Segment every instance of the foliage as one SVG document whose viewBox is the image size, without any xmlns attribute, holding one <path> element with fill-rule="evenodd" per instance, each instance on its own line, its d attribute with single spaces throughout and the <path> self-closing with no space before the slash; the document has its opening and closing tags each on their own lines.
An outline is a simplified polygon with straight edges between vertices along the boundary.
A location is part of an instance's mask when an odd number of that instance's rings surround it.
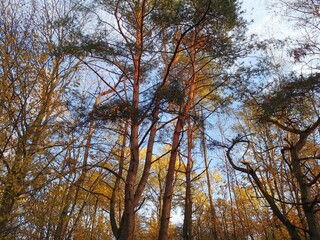
<svg viewBox="0 0 320 240">
<path fill-rule="evenodd" d="M 277 119 L 284 117 L 296 124 L 303 123 L 302 119 L 306 116 L 312 116 L 315 108 L 318 109 L 318 105 L 314 102 L 318 99 L 319 91 L 319 74 L 315 74 L 307 76 L 308 77 L 300 76 L 298 77 L 292 74 L 288 79 L 283 79 L 277 86 L 273 86 L 273 89 L 268 92 L 261 97 L 261 101 L 258 116 L 261 120 L 265 120 L 270 117 Z"/>
<path fill-rule="evenodd" d="M 246 42 L 245 35 L 246 28 L 239 1 L 207 0 L 110 0 L 78 1 L 66 0 L 42 1 L 0 0 L 0 181 L 0 239 L 7 239 L 226 239 L 316 239 L 319 231 L 319 160 L 320 156 L 319 125 L 319 74 L 313 69 L 303 74 L 278 72 L 282 67 L 271 63 L 270 56 L 248 70 L 237 60 L 254 47 Z M 308 44 L 297 41 L 288 54 L 300 63 L 309 57 L 314 59 L 317 47 L 316 39 Z M 231 108 L 235 106 L 237 124 L 223 133 L 222 128 L 229 128 L 227 122 L 220 123 L 216 115 L 223 112 L 229 103 L 227 118 L 231 119 Z M 267 42 L 254 44 L 260 53 L 266 50 Z M 307 16 L 316 16 L 315 12 L 304 6 L 300 7 Z M 243 96 L 243 105 L 232 104 L 237 94 Z M 272 78 L 266 85 L 263 81 L 262 73 L 268 73 Z M 302 23 L 313 24 L 316 20 L 303 17 Z M 284 42 L 277 42 L 281 48 L 288 47 Z M 228 142 L 228 134 L 238 135 Z M 302 1 L 294 0 L 294 6 Z"/>
</svg>

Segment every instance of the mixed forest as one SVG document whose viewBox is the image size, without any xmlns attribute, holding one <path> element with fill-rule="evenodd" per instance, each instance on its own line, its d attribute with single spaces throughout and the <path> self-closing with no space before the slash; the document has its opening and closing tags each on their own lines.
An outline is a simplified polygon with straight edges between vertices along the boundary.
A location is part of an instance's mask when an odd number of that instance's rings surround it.
<svg viewBox="0 0 320 240">
<path fill-rule="evenodd" d="M 243 240 L 320 239 L 320 38 L 320 2 L 316 0 L 280 0 L 270 7 L 270 13 L 279 16 L 293 33 L 290 37 L 279 39 L 267 35 L 262 38 L 248 32 L 249 25 L 240 1 L 234 0 L 0 0 L 0 239 L 20 239 L 131 240 L 148 239 Z"/>
</svg>

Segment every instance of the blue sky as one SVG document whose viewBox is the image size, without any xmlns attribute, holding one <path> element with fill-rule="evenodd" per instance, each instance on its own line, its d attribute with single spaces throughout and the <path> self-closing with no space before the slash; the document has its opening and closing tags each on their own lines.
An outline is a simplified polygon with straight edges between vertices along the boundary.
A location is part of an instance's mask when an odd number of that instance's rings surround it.
<svg viewBox="0 0 320 240">
<path fill-rule="evenodd" d="M 250 34 L 254 33 L 258 35 L 261 39 L 264 39 L 272 37 L 276 38 L 281 39 L 285 38 L 289 36 L 296 35 L 297 33 L 284 18 L 279 12 L 281 12 L 281 9 L 272 8 L 272 5 L 279 2 L 275 0 L 243 0 L 242 8 L 246 10 L 244 17 L 248 20 L 253 20 L 253 22 L 249 27 L 249 32 Z M 275 13 L 275 10 L 277 10 L 278 14 Z"/>
</svg>

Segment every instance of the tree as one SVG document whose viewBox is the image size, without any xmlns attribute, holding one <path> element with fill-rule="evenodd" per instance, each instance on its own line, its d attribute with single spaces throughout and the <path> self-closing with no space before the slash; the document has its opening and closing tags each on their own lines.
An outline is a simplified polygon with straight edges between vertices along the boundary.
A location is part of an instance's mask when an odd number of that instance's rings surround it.
<svg viewBox="0 0 320 240">
<path fill-rule="evenodd" d="M 263 155 L 249 145 L 248 149 L 253 149 L 254 152 L 253 159 L 264 158 L 268 157 L 270 165 L 263 170 L 270 175 L 275 177 L 273 181 L 278 183 L 276 186 L 269 183 L 263 183 L 262 178 L 258 178 L 257 170 L 261 167 L 255 162 L 256 167 L 244 157 L 243 163 L 245 167 L 236 166 L 230 154 L 233 147 L 240 142 L 251 142 L 242 138 L 235 139 L 227 152 L 227 156 L 231 164 L 236 170 L 249 174 L 261 193 L 267 201 L 275 214 L 287 228 L 292 239 L 300 239 L 299 231 L 288 215 L 284 207 L 280 208 L 278 204 L 283 205 L 289 204 L 297 210 L 298 214 L 301 205 L 308 228 L 303 230 L 309 234 L 310 239 L 317 239 L 319 235 L 319 214 L 317 210 L 317 205 L 319 201 L 317 194 L 319 175 L 317 168 L 317 130 L 319 126 L 319 120 L 317 100 L 318 96 L 318 83 L 319 79 L 318 74 L 306 77 L 290 75 L 286 82 L 285 80 L 274 90 L 253 99 L 248 105 L 253 108 L 252 116 L 257 120 L 265 124 L 265 127 L 276 130 L 279 134 L 280 139 L 274 138 L 279 141 L 273 144 L 271 132 L 273 131 L 268 130 L 268 145 L 264 146 L 262 151 L 266 151 L 267 155 Z M 272 172 L 275 166 L 283 166 L 276 161 L 281 161 L 288 167 L 283 174 L 289 174 L 290 183 L 293 185 L 289 187 L 289 191 L 298 191 L 296 195 L 289 201 L 287 196 L 285 197 L 279 188 L 283 183 L 285 176 L 281 175 L 277 176 Z M 301 229 L 305 225 L 301 222 Z M 313 151 L 309 150 L 312 145 Z M 279 149 L 275 152 L 274 153 L 274 149 Z"/>
<path fill-rule="evenodd" d="M 241 55 L 244 25 L 237 1 L 204 0 L 190 1 L 109 0 L 103 1 L 33 1 L 29 4 L 18 0 L 1 1 L 0 38 L 1 63 L 0 112 L 0 128 L 4 135 L 0 137 L 0 164 L 3 170 L 0 174 L 0 229 L 3 238 L 45 238 L 60 239 L 83 238 L 109 238 L 112 232 L 116 239 L 131 239 L 145 235 L 148 227 L 144 225 L 148 220 L 141 214 L 149 198 L 158 198 L 158 224 L 153 236 L 164 239 L 180 235 L 179 227 L 170 226 L 171 207 L 185 199 L 185 215 L 184 238 L 189 239 L 193 237 L 193 186 L 197 180 L 197 170 L 193 169 L 194 156 L 200 108 L 217 109 L 225 99 L 223 88 L 230 83 L 229 70 L 236 58 Z M 151 180 L 155 178 L 152 172 L 161 171 L 158 175 L 159 186 L 154 184 L 155 191 L 151 194 Z M 160 156 L 157 147 L 166 144 L 168 152 Z M 186 173 L 186 181 L 182 181 L 180 172 Z M 185 169 L 180 168 L 185 158 Z M 181 196 L 185 185 L 185 198 Z M 184 141 L 189 146 L 183 147 Z"/>
<path fill-rule="evenodd" d="M 38 9 L 34 6 L 25 6 L 22 1 L 9 1 L 0 2 L 0 9 L 2 17 L 0 21 L 0 41 L 1 63 L 0 68 L 1 80 L 0 96 L 1 100 L 0 109 L 1 114 L 0 121 L 0 128 L 3 134 L 0 143 L 0 162 L 2 170 L 0 177 L 1 181 L 0 188 L 0 234 L 1 238 L 19 237 L 20 231 L 27 218 L 28 211 L 32 211 L 31 206 L 25 203 L 33 196 L 39 193 L 43 186 L 56 178 L 52 167 L 61 156 L 59 152 L 60 145 L 57 135 L 63 131 L 61 124 L 67 109 L 62 98 L 80 62 L 64 59 L 64 56 L 55 54 L 55 48 L 71 37 L 62 30 L 67 26 L 56 25 L 44 16 L 44 20 L 37 16 Z"/>
<path fill-rule="evenodd" d="M 238 24 L 236 2 L 231 2 L 224 4 L 220 2 L 215 2 L 208 1 L 204 8 L 202 2 L 195 2 L 195 8 L 197 9 L 196 16 L 200 13 L 200 18 L 196 18 L 195 21 L 190 23 L 190 25 L 194 24 L 194 29 L 190 29 L 190 32 L 186 32 L 186 38 L 181 42 L 187 46 L 186 51 L 189 57 L 186 63 L 190 65 L 189 75 L 186 75 L 186 77 L 184 85 L 188 87 L 184 89 L 185 100 L 180 106 L 179 112 L 172 140 L 172 148 L 168 172 L 166 179 L 166 184 L 163 203 L 163 210 L 161 218 L 161 223 L 159 235 L 159 239 L 166 239 L 166 233 L 169 223 L 172 197 L 173 193 L 173 184 L 174 167 L 177 157 L 181 133 L 189 117 L 190 111 L 198 104 L 194 104 L 196 94 L 199 86 L 204 79 L 197 79 L 197 73 L 203 69 L 205 65 L 201 65 L 201 61 L 198 60 L 198 53 L 202 59 L 208 58 L 207 64 L 217 61 L 218 63 L 222 63 L 225 55 L 234 56 L 232 53 L 233 48 L 223 43 L 228 37 L 222 33 L 222 35 L 217 34 L 215 35 L 216 39 L 222 45 L 216 45 L 213 47 L 210 43 L 210 35 L 206 35 L 210 32 L 214 34 L 216 29 L 216 23 L 219 22 L 222 28 L 227 32 Z M 232 57 L 225 62 L 226 65 L 232 59 Z M 214 16 L 214 19 L 209 19 L 209 16 Z M 208 41 L 208 45 L 204 44 Z M 230 43 L 233 40 L 229 39 Z M 202 99 L 200 98 L 199 103 Z"/>
<path fill-rule="evenodd" d="M 88 57 L 84 62 L 105 84 L 107 88 L 113 91 L 108 99 L 109 103 L 101 104 L 98 109 L 105 113 L 106 118 L 112 115 L 114 121 L 119 121 L 121 117 L 128 120 L 129 127 L 128 132 L 129 136 L 130 159 L 128 168 L 122 173 L 125 180 L 124 195 L 124 209 L 119 226 L 113 223 L 113 231 L 116 238 L 121 239 L 131 239 L 134 235 L 134 230 L 136 211 L 139 206 L 150 172 L 156 139 L 159 135 L 159 131 L 171 122 L 175 122 L 175 130 L 171 142 L 171 160 L 169 165 L 163 202 L 160 235 L 165 238 L 169 224 L 175 166 L 184 124 L 188 120 L 189 110 L 202 101 L 194 102 L 196 82 L 203 80 L 195 78 L 196 72 L 201 70 L 206 64 L 214 61 L 221 66 L 229 66 L 238 55 L 238 48 L 234 48 L 232 39 L 242 39 L 241 31 L 228 34 L 235 28 L 241 30 L 243 25 L 241 20 L 237 19 L 238 11 L 236 2 L 209 1 L 205 4 L 201 1 L 194 2 L 188 1 L 163 1 L 155 2 L 143 0 L 139 1 L 96 1 L 100 11 L 105 10 L 107 16 L 115 20 L 115 27 L 96 12 L 97 21 L 105 26 L 102 32 L 99 27 L 93 35 L 83 33 L 82 41 L 72 43 L 67 51 L 76 55 L 86 52 Z M 142 163 L 140 154 L 142 146 L 146 146 L 146 157 Z M 219 85 L 209 84 L 210 91 L 203 99 L 212 93 Z M 217 82 L 222 82 L 221 70 L 216 74 Z M 112 38 L 104 35 L 104 31 L 113 32 Z M 143 168 L 141 177 L 137 174 Z M 170 119 L 165 122 L 160 122 L 165 118 Z M 102 72 L 107 69 L 108 76 Z M 111 80 L 115 80 L 116 84 L 111 84 Z M 196 66 L 201 59 L 201 66 Z M 96 60 L 90 63 L 88 59 Z M 117 116 L 116 112 L 123 112 Z M 96 66 L 97 62 L 102 65 Z"/>
</svg>

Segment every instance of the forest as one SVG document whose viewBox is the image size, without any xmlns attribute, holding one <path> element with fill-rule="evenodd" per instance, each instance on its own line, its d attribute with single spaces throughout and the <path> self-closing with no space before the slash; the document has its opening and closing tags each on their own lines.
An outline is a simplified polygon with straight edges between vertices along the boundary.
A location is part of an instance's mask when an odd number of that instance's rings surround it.
<svg viewBox="0 0 320 240">
<path fill-rule="evenodd" d="M 262 37 L 250 32 L 251 20 L 245 17 L 246 11 L 239 0 L 0 0 L 0 239 L 65 240 L 154 240 L 208 240 L 320 240 L 320 0 L 279 0 L 270 5 L 269 13 L 277 16 L 292 34 L 281 39 L 271 35 Z M 270 29 L 280 27 L 270 23 Z"/>
</svg>

